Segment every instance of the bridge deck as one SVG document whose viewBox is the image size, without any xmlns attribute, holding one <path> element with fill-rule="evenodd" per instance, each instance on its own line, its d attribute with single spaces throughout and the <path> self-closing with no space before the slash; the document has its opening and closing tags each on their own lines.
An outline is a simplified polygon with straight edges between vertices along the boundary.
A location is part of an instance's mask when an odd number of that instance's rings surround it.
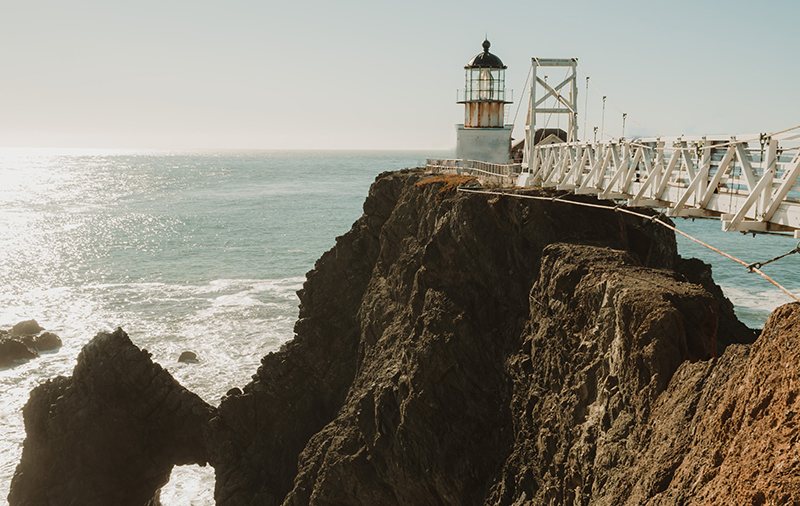
<svg viewBox="0 0 800 506">
<path fill-rule="evenodd" d="M 671 217 L 719 216 L 724 230 L 745 232 L 766 231 L 794 232 L 795 237 L 800 237 L 800 133 L 789 132 L 770 136 L 732 137 L 699 137 L 653 138 L 629 140 L 619 139 L 602 142 L 576 142 L 533 146 L 526 154 L 521 173 L 517 179 L 517 186 L 539 185 L 586 194 L 596 194 L 599 198 L 625 202 L 628 206 L 664 208 Z"/>
</svg>

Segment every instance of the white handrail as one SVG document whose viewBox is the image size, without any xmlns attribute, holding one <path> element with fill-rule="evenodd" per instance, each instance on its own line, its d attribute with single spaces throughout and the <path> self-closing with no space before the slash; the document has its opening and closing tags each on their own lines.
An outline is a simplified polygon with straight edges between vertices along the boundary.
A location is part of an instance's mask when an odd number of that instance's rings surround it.
<svg viewBox="0 0 800 506">
<path fill-rule="evenodd" d="M 796 145 L 798 137 L 797 132 L 787 131 L 771 135 L 732 137 L 663 137 L 628 140 L 624 139 L 596 142 L 578 142 L 537 145 L 531 149 L 528 163 L 524 164 L 517 184 L 549 187 L 581 194 L 594 194 L 600 198 L 626 202 L 630 206 L 642 206 L 669 209 L 669 216 L 721 216 L 724 230 L 745 232 L 758 231 L 800 231 L 800 145 Z"/>
</svg>

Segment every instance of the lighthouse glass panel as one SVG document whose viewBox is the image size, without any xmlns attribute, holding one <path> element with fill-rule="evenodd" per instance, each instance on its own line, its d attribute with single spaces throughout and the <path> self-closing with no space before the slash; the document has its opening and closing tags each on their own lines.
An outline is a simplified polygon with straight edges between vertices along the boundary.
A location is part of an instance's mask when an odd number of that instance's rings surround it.
<svg viewBox="0 0 800 506">
<path fill-rule="evenodd" d="M 467 69 L 466 78 L 465 101 L 504 101 L 505 97 L 504 78 L 505 70 L 501 69 L 477 68 Z"/>
</svg>

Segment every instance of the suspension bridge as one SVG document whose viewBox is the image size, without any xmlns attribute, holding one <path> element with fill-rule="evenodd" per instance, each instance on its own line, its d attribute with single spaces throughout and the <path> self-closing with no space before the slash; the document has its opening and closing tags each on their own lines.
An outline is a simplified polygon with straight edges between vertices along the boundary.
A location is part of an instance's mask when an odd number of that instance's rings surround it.
<svg viewBox="0 0 800 506">
<path fill-rule="evenodd" d="M 613 138 L 604 131 L 606 96 L 603 96 L 602 127 L 594 127 L 592 141 L 578 139 L 580 121 L 587 122 L 578 112 L 577 59 L 533 59 L 528 78 L 530 85 L 522 163 L 496 164 L 472 160 L 427 159 L 428 168 L 438 171 L 470 174 L 485 182 L 522 187 L 537 186 L 581 194 L 590 194 L 625 206 L 658 208 L 670 217 L 718 217 L 724 231 L 789 233 L 800 239 L 800 126 L 771 133 L 730 136 L 687 136 L 626 139 L 624 135 L 627 114 L 622 113 L 622 135 Z M 554 115 L 567 115 L 566 130 L 554 129 L 559 134 L 536 137 L 537 129 L 545 131 Z M 564 79 L 550 83 L 542 70 L 551 72 L 558 67 L 566 70 Z M 590 79 L 586 77 L 587 96 Z M 598 131 L 603 137 L 597 141 Z"/>
</svg>

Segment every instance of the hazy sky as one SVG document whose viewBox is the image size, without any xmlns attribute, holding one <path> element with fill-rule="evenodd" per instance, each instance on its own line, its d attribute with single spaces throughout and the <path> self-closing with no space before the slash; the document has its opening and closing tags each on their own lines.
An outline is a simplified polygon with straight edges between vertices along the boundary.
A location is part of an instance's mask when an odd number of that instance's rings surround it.
<svg viewBox="0 0 800 506">
<path fill-rule="evenodd" d="M 507 64 L 507 90 L 513 90 L 512 118 L 521 98 L 523 112 L 528 103 L 523 88 L 531 58 L 577 57 L 583 70 L 579 76 L 579 108 L 585 106 L 585 72 L 608 99 L 605 120 L 607 132 L 621 131 L 621 116 L 610 103 L 629 113 L 627 134 L 739 134 L 777 131 L 800 124 L 799 68 L 798 63 L 800 1 L 680 1 L 422 1 L 384 2 L 377 0 L 297 1 L 109 0 L 2 0 L 0 14 L 0 147 L 41 147 L 368 149 L 453 149 L 456 123 L 463 121 L 463 106 L 456 104 L 456 90 L 464 87 L 464 66 L 478 51 L 487 32 L 494 52 Z M 600 125 L 600 95 L 590 87 L 587 119 Z"/>
</svg>

